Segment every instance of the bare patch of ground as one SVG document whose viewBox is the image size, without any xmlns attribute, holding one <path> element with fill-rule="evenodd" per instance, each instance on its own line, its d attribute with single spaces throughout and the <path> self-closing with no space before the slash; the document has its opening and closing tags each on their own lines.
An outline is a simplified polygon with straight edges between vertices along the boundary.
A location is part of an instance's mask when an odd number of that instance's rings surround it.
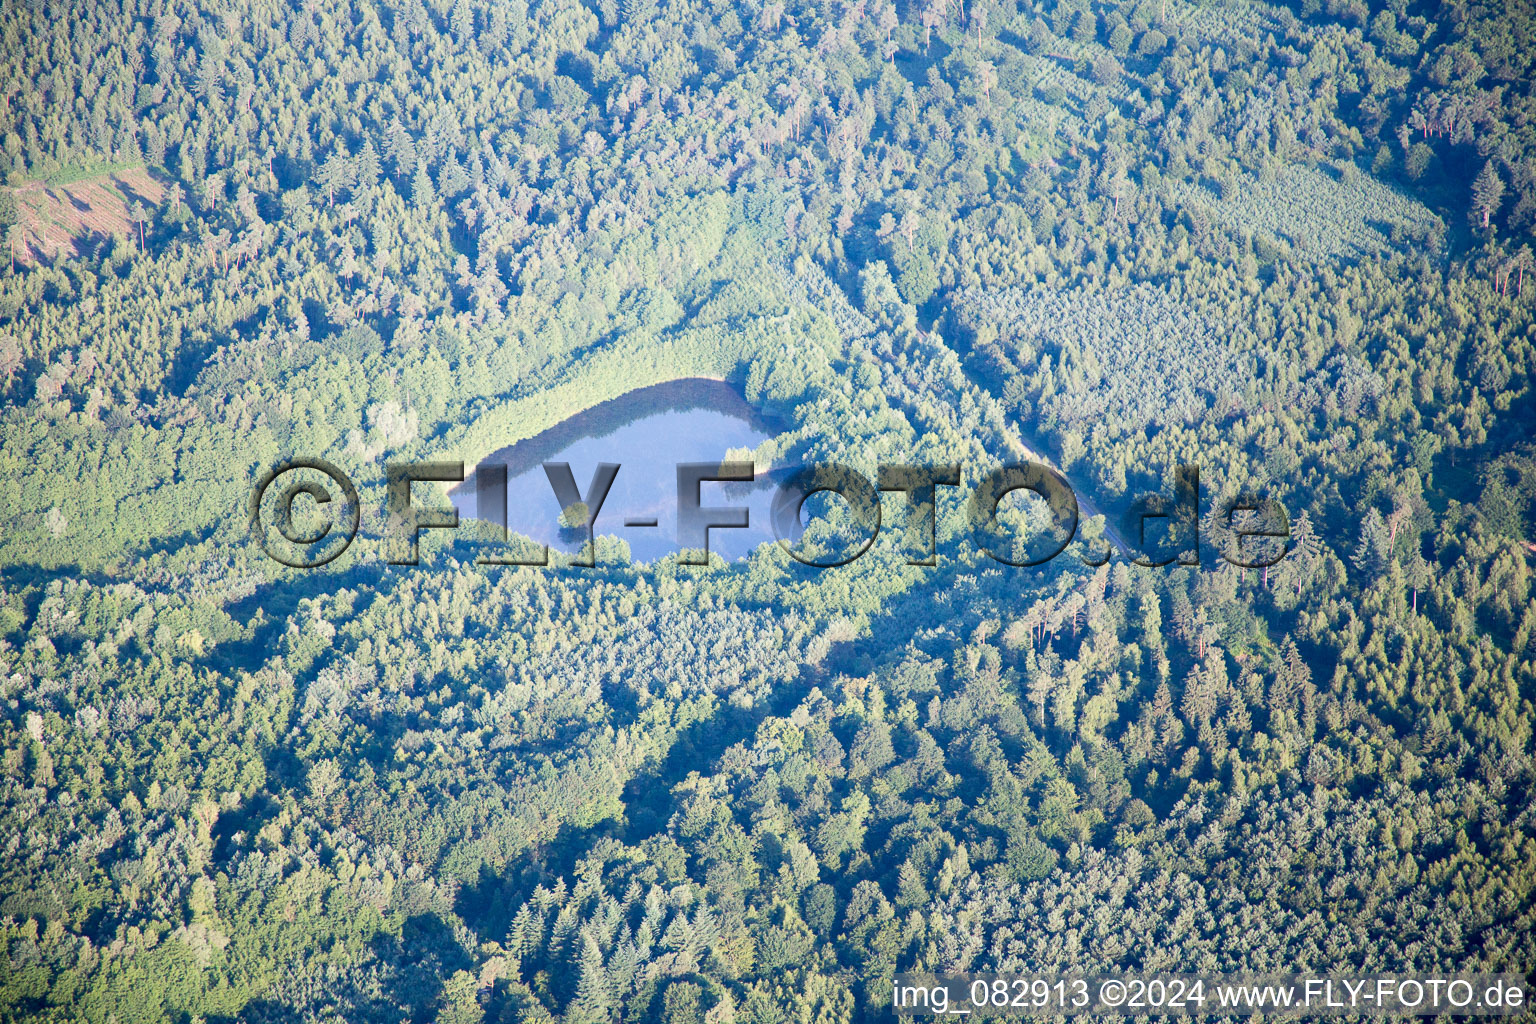
<svg viewBox="0 0 1536 1024">
<path fill-rule="evenodd" d="M 24 263 L 37 263 L 80 255 L 110 235 L 135 238 L 139 227 L 129 217 L 134 203 L 140 203 L 147 211 L 158 205 L 166 191 L 165 183 L 144 167 L 114 171 L 75 180 L 67 184 L 52 185 L 42 181 L 29 181 L 14 190 L 21 229 L 20 238 L 12 242 L 14 259 Z"/>
</svg>

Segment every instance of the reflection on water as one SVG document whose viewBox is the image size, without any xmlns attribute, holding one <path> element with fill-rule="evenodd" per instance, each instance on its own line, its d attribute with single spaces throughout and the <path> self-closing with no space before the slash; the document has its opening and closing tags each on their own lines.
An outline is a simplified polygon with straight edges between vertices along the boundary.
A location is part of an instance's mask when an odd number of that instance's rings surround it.
<svg viewBox="0 0 1536 1024">
<path fill-rule="evenodd" d="M 559 528 L 560 507 L 542 464 L 568 462 L 577 488 L 585 495 L 601 462 L 621 465 L 594 524 L 596 534 L 617 536 L 628 542 L 634 561 L 650 561 L 677 552 L 677 463 L 723 461 L 730 449 L 752 449 L 777 432 L 730 384 L 704 379 L 685 379 L 638 390 L 577 414 L 545 432 L 489 455 L 480 465 L 507 466 L 507 531 L 550 545 L 552 552 L 577 553 L 581 537 Z M 710 550 L 728 559 L 743 557 L 759 544 L 774 538 L 768 517 L 774 490 L 761 472 L 756 485 L 705 482 L 701 487 L 701 505 L 746 507 L 749 511 L 748 528 L 710 530 Z M 479 468 L 449 492 L 463 519 L 477 517 L 476 496 Z M 624 525 L 637 520 L 655 520 L 656 526 Z"/>
</svg>

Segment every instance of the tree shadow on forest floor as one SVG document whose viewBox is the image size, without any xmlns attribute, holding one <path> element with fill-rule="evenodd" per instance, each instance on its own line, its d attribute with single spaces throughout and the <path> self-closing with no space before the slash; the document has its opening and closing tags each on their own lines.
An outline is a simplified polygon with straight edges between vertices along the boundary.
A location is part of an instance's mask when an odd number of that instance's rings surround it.
<svg viewBox="0 0 1536 1024">
<path fill-rule="evenodd" d="M 563 825 L 553 840 L 535 848 L 500 872 L 482 865 L 476 883 L 461 887 L 454 910 L 481 937 L 498 940 L 505 935 L 515 913 L 539 885 L 574 876 L 576 865 L 600 841 L 607 837 L 633 847 L 665 832 L 675 807 L 671 790 L 692 772 L 708 770 L 733 745 L 751 739 L 760 723 L 767 717 L 789 713 L 810 689 L 803 682 L 779 688 L 767 701 L 748 709 L 726 704 L 714 715 L 681 729 L 666 755 L 654 768 L 634 776 L 622 791 L 623 817 L 608 818 L 585 827 Z"/>
<path fill-rule="evenodd" d="M 433 913 L 417 913 L 406 920 L 399 938 L 388 932 L 377 932 L 370 944 L 374 959 L 364 971 L 331 972 L 297 981 L 288 978 L 289 1002 L 281 998 L 257 999 L 245 1005 L 236 1017 L 209 1017 L 208 1024 L 286 1024 L 297 1019 L 330 1019 L 344 1010 L 349 1020 L 365 1020 L 379 1024 L 423 1024 L 434 1019 L 446 981 L 457 971 L 471 969 L 475 964 L 444 921 Z M 370 983 L 377 980 L 377 991 Z"/>
</svg>

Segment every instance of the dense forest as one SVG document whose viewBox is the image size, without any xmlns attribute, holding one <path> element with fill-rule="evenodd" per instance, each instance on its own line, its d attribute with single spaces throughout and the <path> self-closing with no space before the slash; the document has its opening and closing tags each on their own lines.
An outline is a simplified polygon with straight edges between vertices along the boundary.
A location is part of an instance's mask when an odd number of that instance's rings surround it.
<svg viewBox="0 0 1536 1024">
<path fill-rule="evenodd" d="M 0 8 L 0 622 L 0 1021 L 801 1024 L 891 1020 L 890 981 L 901 971 L 1536 971 L 1536 10 L 1530 2 L 1075 0 L 24 0 Z M 963 465 L 968 485 L 1001 463 L 1049 458 L 1095 506 L 1066 554 L 1033 569 L 1000 564 L 969 539 L 964 489 L 938 488 L 936 565 L 918 565 L 895 532 L 848 565 L 811 570 L 771 543 L 741 561 L 631 563 L 622 544 L 599 536 L 591 568 L 488 566 L 485 524 L 422 534 L 419 566 L 390 562 L 386 464 L 477 460 L 623 393 L 688 376 L 726 379 L 777 426 L 757 465 Z M 362 492 L 357 542 L 322 569 L 292 569 L 262 553 L 245 513 L 254 481 L 288 457 L 325 458 Z M 1137 494 L 1170 491 L 1176 465 L 1200 466 L 1199 565 L 1142 567 L 1108 544 Z M 1289 513 L 1288 554 L 1270 568 L 1236 568 L 1222 503 L 1257 492 Z M 1027 533 L 1043 527 L 1039 505 L 1010 499 L 1004 522 Z M 834 547 L 852 528 L 833 503 L 812 542 Z"/>
</svg>

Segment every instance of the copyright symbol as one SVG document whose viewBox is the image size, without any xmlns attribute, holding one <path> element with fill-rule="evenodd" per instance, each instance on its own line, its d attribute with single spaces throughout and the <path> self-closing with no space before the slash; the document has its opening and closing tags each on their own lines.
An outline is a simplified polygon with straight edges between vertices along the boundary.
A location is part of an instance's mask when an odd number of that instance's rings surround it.
<svg viewBox="0 0 1536 1024">
<path fill-rule="evenodd" d="M 311 568 L 325 565 L 343 553 L 351 543 L 359 528 L 360 502 L 358 493 L 348 476 L 328 461 L 316 458 L 295 458 L 278 463 L 266 471 L 257 482 L 251 496 L 249 512 L 251 532 L 265 553 L 286 566 L 297 568 Z M 308 469 L 323 474 L 343 495 L 341 542 L 320 547 L 320 542 L 331 535 L 333 523 L 325 521 L 318 529 L 298 530 L 293 520 L 293 504 L 300 494 L 309 495 L 318 506 L 333 502 L 332 488 L 319 482 L 310 474 L 303 479 L 292 479 L 277 492 L 275 502 L 276 512 L 267 523 L 262 514 L 263 500 L 278 478 Z M 270 534 L 272 526 L 287 543 L 309 549 L 309 556 L 292 557 L 274 544 Z"/>
<path fill-rule="evenodd" d="M 1103 983 L 1100 988 L 1100 1003 L 1107 1007 L 1119 1007 L 1124 1003 L 1127 997 L 1126 985 L 1122 982 L 1112 979 Z"/>
</svg>

